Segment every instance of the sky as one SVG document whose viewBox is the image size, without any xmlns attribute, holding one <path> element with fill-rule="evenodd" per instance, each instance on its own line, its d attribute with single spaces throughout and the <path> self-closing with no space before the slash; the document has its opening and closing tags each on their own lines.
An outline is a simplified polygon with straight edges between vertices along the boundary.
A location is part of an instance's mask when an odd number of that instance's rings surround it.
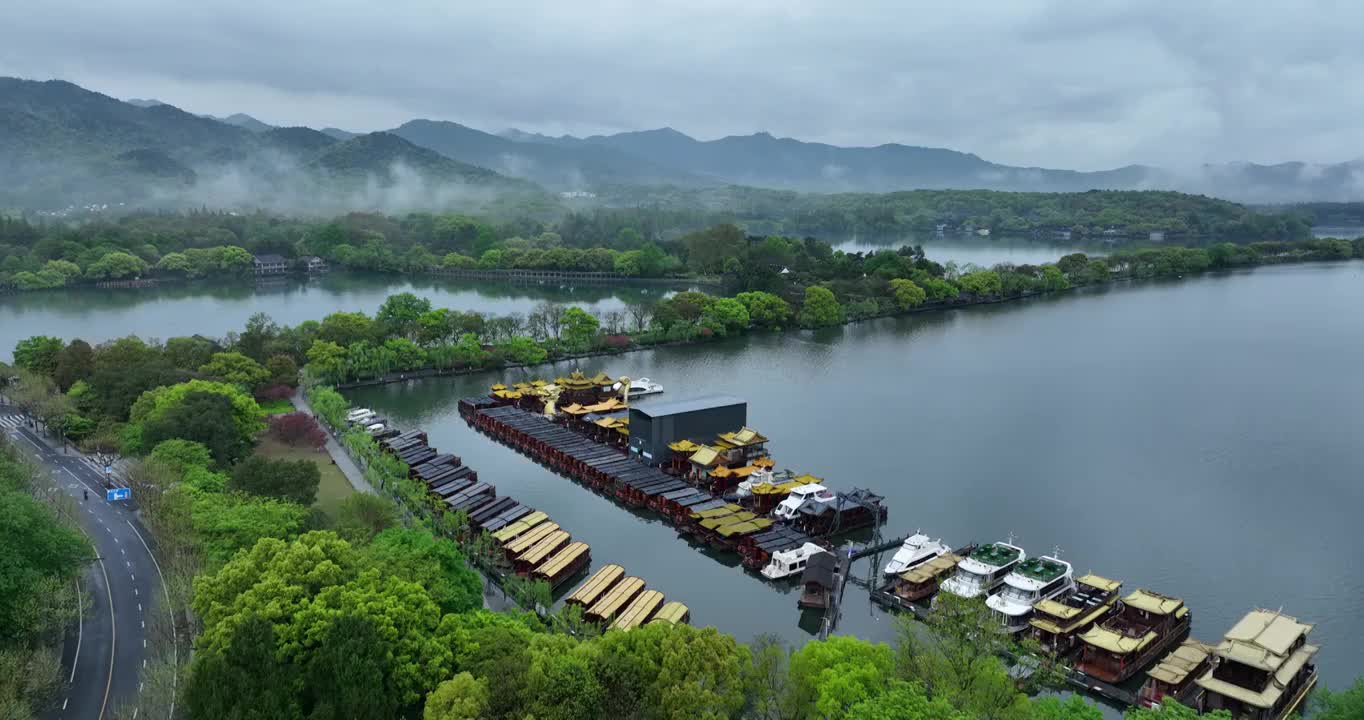
<svg viewBox="0 0 1364 720">
<path fill-rule="evenodd" d="M 155 98 L 194 112 L 221 115 L 244 112 L 272 124 L 378 131 L 418 117 L 453 121 L 494 132 L 511 127 L 546 133 L 586 135 L 670 126 L 702 140 L 758 132 L 843 145 L 911 144 L 957 149 L 1005 164 L 1094 170 L 1138 163 L 1184 168 L 1210 162 L 1338 162 L 1364 156 L 1364 82 L 1363 3 L 1325 0 L 1224 1 L 999 0 L 995 2 L 728 0 L 625 2 L 417 0 L 354 1 L 122 0 L 113 3 L 43 0 L 6 15 L 0 30 L 0 75 L 67 80 L 118 98 Z"/>
</svg>

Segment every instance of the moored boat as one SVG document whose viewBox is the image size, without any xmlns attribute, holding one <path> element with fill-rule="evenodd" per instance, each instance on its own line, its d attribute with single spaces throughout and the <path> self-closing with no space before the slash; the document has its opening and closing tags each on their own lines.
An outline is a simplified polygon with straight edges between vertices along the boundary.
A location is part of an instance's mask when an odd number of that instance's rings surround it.
<svg viewBox="0 0 1364 720">
<path fill-rule="evenodd" d="M 1011 633 L 1017 633 L 1025 630 L 1038 602 L 1051 599 L 1072 592 L 1075 587 L 1072 567 L 1069 563 L 1054 557 L 1042 556 L 1027 559 L 1016 565 L 1006 577 L 1001 591 L 987 598 L 987 605 L 1000 620 L 1005 630 Z"/>
<path fill-rule="evenodd" d="M 823 547 L 811 542 L 806 542 L 800 547 L 772 553 L 770 562 L 760 571 L 763 576 L 771 581 L 792 576 L 803 572 L 810 558 L 817 554 L 826 551 Z"/>
<path fill-rule="evenodd" d="M 635 379 L 623 378 L 621 380 L 629 380 L 629 397 L 636 397 L 663 393 L 664 389 L 663 385 L 645 377 Z M 612 390 L 616 392 L 620 392 L 622 388 L 622 383 L 619 380 L 611 385 Z"/>
<path fill-rule="evenodd" d="M 1282 720 L 1299 710 L 1319 678 L 1314 662 L 1320 647 L 1306 642 L 1313 626 L 1276 611 L 1254 609 L 1237 622 L 1213 651 L 1216 661 L 1213 667 L 1195 681 L 1205 691 L 1199 708 L 1202 712 L 1227 711 L 1237 720 Z"/>
<path fill-rule="evenodd" d="M 594 604 L 600 599 L 618 582 L 626 575 L 622 566 L 615 564 L 608 564 L 597 571 L 564 600 L 566 604 L 575 605 L 586 608 Z"/>
<path fill-rule="evenodd" d="M 1044 651 L 1059 657 L 1066 657 L 1081 649 L 1079 635 L 1105 619 L 1117 609 L 1121 582 L 1108 579 L 1091 573 L 1076 579 L 1076 590 L 1070 594 L 1039 602 L 1034 608 L 1033 616 L 1029 621 L 1032 637 L 1038 641 Z"/>
<path fill-rule="evenodd" d="M 645 587 L 645 581 L 638 577 L 633 576 L 622 579 L 618 582 L 604 595 L 587 609 L 585 614 L 586 619 L 596 622 L 605 622 L 613 620 Z"/>
<path fill-rule="evenodd" d="M 1008 542 L 996 542 L 990 544 L 979 546 L 957 564 L 955 573 L 950 577 L 941 583 L 941 590 L 963 598 L 985 597 L 993 593 L 1002 586 L 1004 579 L 1018 563 L 1026 559 L 1026 553 L 1020 548 Z"/>
<path fill-rule="evenodd" d="M 552 591 L 556 589 L 571 577 L 587 566 L 590 561 L 590 547 L 584 542 L 573 542 L 551 556 L 532 572 L 532 577 L 548 583 Z"/>
<path fill-rule="evenodd" d="M 826 609 L 830 606 L 836 571 L 836 558 L 832 553 L 822 552 L 814 555 L 808 560 L 802 575 L 802 592 L 797 604 L 801 609 Z"/>
<path fill-rule="evenodd" d="M 1123 598 L 1118 612 L 1099 624 L 1095 625 L 1080 636 L 1084 648 L 1075 669 L 1107 683 L 1120 683 L 1145 668 L 1188 634 L 1191 619 L 1189 610 L 1181 599 L 1139 588 Z"/>
<path fill-rule="evenodd" d="M 949 552 L 919 564 L 896 576 L 885 589 L 902 603 L 911 603 L 923 601 L 933 596 L 939 591 L 941 582 L 952 574 L 962 558 L 955 553 Z"/>
<path fill-rule="evenodd" d="M 610 627 L 617 630 L 630 630 L 640 626 L 649 620 L 664 603 L 664 594 L 656 590 L 646 590 L 638 595 L 619 615 Z"/>
<path fill-rule="evenodd" d="M 1196 706 L 1201 697 L 1201 690 L 1195 680 L 1206 671 L 1212 662 L 1212 647 L 1193 639 L 1188 639 L 1168 654 L 1147 673 L 1147 679 L 1138 692 L 1138 701 L 1144 707 L 1156 707 L 1167 698 L 1188 706 Z"/>
<path fill-rule="evenodd" d="M 883 570 L 884 575 L 893 576 L 901 574 L 920 564 L 951 552 L 951 548 L 940 540 L 932 540 L 928 535 L 917 532 L 907 537 Z"/>
<path fill-rule="evenodd" d="M 690 617 L 688 607 L 681 602 L 673 601 L 669 601 L 662 606 L 647 623 L 650 625 L 661 623 L 665 623 L 674 625 L 687 623 Z"/>
</svg>

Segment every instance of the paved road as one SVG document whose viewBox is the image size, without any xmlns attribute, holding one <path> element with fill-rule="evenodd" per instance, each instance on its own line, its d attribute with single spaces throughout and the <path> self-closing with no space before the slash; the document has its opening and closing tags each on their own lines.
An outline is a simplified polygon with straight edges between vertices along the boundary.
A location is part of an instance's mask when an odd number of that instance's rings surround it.
<svg viewBox="0 0 1364 720">
<path fill-rule="evenodd" d="M 73 450 L 70 455 L 48 445 L 42 436 L 26 425 L 3 427 L 19 446 L 51 472 L 56 485 L 78 501 L 80 525 L 95 547 L 98 559 L 84 574 L 79 584 L 91 599 L 90 607 L 83 612 L 77 626 L 67 641 L 62 660 L 69 671 L 69 686 L 59 706 L 47 716 L 58 720 L 102 720 L 121 704 L 135 702 L 142 690 L 138 673 L 149 661 L 148 630 L 152 611 L 168 601 L 165 585 L 146 540 L 146 536 L 127 504 L 105 501 L 103 472 Z"/>
</svg>

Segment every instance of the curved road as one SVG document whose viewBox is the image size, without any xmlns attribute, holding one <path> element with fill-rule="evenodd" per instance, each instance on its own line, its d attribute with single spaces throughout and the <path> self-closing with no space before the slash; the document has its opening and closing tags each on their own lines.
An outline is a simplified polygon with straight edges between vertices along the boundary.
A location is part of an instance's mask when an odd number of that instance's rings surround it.
<svg viewBox="0 0 1364 720">
<path fill-rule="evenodd" d="M 5 429 L 18 445 L 50 471 L 55 484 L 77 500 L 79 523 L 97 552 L 97 559 L 81 578 L 80 585 L 92 600 L 66 641 L 62 659 L 69 673 L 69 684 L 60 704 L 46 716 L 58 720 L 102 720 L 120 705 L 135 705 L 143 689 L 138 675 L 152 657 L 147 638 L 153 610 L 170 603 L 164 580 L 131 508 L 124 502 L 106 502 L 103 473 L 73 450 L 69 454 L 48 445 L 44 438 L 23 423 Z M 9 410 L 10 425 L 17 414 Z"/>
</svg>

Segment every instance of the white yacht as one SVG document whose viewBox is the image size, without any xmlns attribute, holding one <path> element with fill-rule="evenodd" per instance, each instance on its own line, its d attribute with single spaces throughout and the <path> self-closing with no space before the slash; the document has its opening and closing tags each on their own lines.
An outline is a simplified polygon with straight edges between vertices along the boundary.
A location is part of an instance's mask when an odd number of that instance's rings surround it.
<svg viewBox="0 0 1364 720">
<path fill-rule="evenodd" d="M 1036 604 L 1042 601 L 1055 599 L 1075 591 L 1076 585 L 1071 564 L 1054 557 L 1042 556 L 1028 559 L 1020 563 L 1005 577 L 1002 591 L 987 598 L 987 605 L 994 612 L 1008 632 L 1017 633 L 1027 628 Z"/>
<path fill-rule="evenodd" d="M 789 521 L 795 519 L 799 514 L 801 507 L 807 503 L 823 503 L 827 504 L 836 502 L 836 495 L 821 484 L 809 483 L 792 489 L 787 497 L 780 502 L 772 512 L 773 518 Z"/>
<path fill-rule="evenodd" d="M 662 385 L 647 378 L 630 379 L 629 396 L 636 397 L 661 393 L 665 390 Z M 619 392 L 621 389 L 621 383 L 617 382 L 612 385 L 613 390 Z"/>
<path fill-rule="evenodd" d="M 907 538 L 882 571 L 887 575 L 898 575 L 932 559 L 951 552 L 951 549 L 940 540 L 933 540 L 919 531 Z"/>
<path fill-rule="evenodd" d="M 816 543 L 806 542 L 800 547 L 778 552 L 772 554 L 770 561 L 761 571 L 762 575 L 771 580 L 780 579 L 803 572 L 810 557 L 827 551 Z"/>
<path fill-rule="evenodd" d="M 989 596 L 1003 584 L 1005 578 L 1018 563 L 1026 559 L 1026 553 L 1020 548 L 1008 542 L 998 542 L 978 547 L 958 564 L 955 574 L 942 583 L 941 590 L 962 597 L 969 598 Z"/>
</svg>

